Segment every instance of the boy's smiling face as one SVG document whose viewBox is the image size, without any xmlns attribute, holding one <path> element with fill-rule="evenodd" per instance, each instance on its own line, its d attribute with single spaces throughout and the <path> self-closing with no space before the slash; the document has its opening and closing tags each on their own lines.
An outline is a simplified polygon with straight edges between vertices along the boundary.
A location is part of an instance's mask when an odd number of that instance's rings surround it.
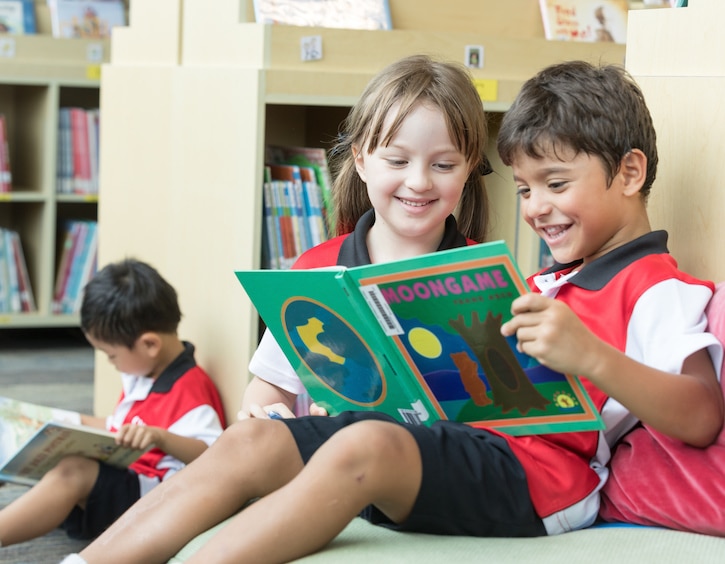
<svg viewBox="0 0 725 564">
<path fill-rule="evenodd" d="M 582 259 L 587 263 L 628 242 L 649 230 L 644 203 L 639 195 L 641 185 L 636 174 L 644 155 L 634 151 L 624 157 L 619 171 L 609 184 L 603 164 L 598 157 L 584 153 L 578 153 L 567 147 L 545 150 L 542 158 L 535 158 L 523 153 L 518 154 L 511 165 L 520 200 L 522 217 L 548 245 L 555 260 L 563 264 Z"/>
</svg>

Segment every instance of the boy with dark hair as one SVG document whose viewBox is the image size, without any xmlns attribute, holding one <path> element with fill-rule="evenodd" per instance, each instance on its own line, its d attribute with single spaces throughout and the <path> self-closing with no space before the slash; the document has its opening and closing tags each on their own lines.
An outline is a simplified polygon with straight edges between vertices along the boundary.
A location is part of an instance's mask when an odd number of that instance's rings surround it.
<svg viewBox="0 0 725 564">
<path fill-rule="evenodd" d="M 517 335 L 519 348 L 555 370 L 579 375 L 606 423 L 605 431 L 515 437 L 446 420 L 428 427 L 400 424 L 380 413 L 346 412 L 335 417 L 306 417 L 276 421 L 250 417 L 230 427 L 208 452 L 129 511 L 102 537 L 66 562 L 164 562 L 194 536 L 238 511 L 188 562 L 287 562 L 321 549 L 358 514 L 379 525 L 403 531 L 482 536 L 529 536 L 560 533 L 592 525 L 598 515 L 599 491 L 606 480 L 610 447 L 639 420 L 693 445 L 704 446 L 714 439 L 723 423 L 723 404 L 717 381 L 723 346 L 706 330 L 705 309 L 714 286 L 681 273 L 665 248 L 666 233 L 651 231 L 644 203 L 656 171 L 655 131 L 640 90 L 622 68 L 574 62 L 550 66 L 525 83 L 500 128 L 499 151 L 505 163 L 511 166 L 521 199 L 522 216 L 549 246 L 557 265 L 531 278 L 532 291 L 513 303 L 513 318 L 501 328 L 504 335 Z M 124 542 L 138 528 L 146 534 L 137 543 Z M 239 511 L 246 501 L 258 500 Z"/>
<path fill-rule="evenodd" d="M 25 494 L 0 511 L 0 540 L 5 546 L 38 537 L 62 525 L 70 537 L 89 539 L 96 537 L 138 499 L 201 454 L 223 432 L 224 414 L 218 391 L 209 377 L 195 362 L 193 345 L 178 339 L 177 330 L 181 315 L 175 290 L 154 268 L 140 261 L 128 259 L 106 266 L 85 287 L 81 310 L 81 328 L 94 348 L 107 354 L 110 361 L 121 373 L 123 392 L 113 414 L 106 419 L 79 414 L 76 422 L 116 432 L 119 443 L 138 449 L 154 446 L 127 469 L 118 469 L 101 462 L 79 456 L 67 456 Z"/>
</svg>

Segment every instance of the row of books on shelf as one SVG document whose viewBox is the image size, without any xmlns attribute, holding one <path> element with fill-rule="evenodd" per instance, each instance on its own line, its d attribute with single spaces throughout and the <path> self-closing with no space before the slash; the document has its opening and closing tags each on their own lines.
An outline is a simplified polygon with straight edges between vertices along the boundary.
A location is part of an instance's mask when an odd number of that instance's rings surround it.
<svg viewBox="0 0 725 564">
<path fill-rule="evenodd" d="M 126 25 L 126 11 L 124 1 L 117 0 L 47 0 L 50 13 L 53 36 L 60 38 L 78 38 L 99 39 L 110 37 L 112 27 Z M 21 35 L 37 33 L 36 1 L 32 0 L 0 0 L 0 32 Z"/>
<path fill-rule="evenodd" d="M 264 216 L 263 247 L 263 267 L 274 269 L 288 269 L 300 254 L 327 239 L 331 180 L 324 149 L 297 147 L 267 146 L 266 151 L 266 160 L 263 190 Z"/>
<path fill-rule="evenodd" d="M 76 107 L 63 107 L 59 109 L 57 155 L 57 192 L 61 194 L 98 194 L 99 160 L 99 139 L 100 113 L 97 108 L 87 109 Z"/>
<path fill-rule="evenodd" d="M 61 240 L 63 244 L 61 249 L 52 304 L 52 313 L 57 314 L 73 314 L 79 311 L 82 298 L 82 291 L 87 282 L 93 277 L 97 269 L 97 253 L 98 239 L 97 222 L 88 220 L 68 220 L 65 225 Z"/>
<path fill-rule="evenodd" d="M 19 234 L 13 230 L 0 228 L 0 313 L 20 313 L 37 311 L 27 266 Z"/>
</svg>

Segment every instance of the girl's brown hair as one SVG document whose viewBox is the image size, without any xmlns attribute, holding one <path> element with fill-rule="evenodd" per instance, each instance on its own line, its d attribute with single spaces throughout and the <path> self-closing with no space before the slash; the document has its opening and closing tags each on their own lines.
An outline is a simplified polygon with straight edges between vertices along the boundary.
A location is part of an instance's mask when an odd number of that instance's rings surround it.
<svg viewBox="0 0 725 564">
<path fill-rule="evenodd" d="M 480 242 L 485 239 L 488 227 L 489 205 L 482 172 L 488 161 L 484 153 L 488 139 L 487 124 L 481 100 L 465 67 L 453 63 L 437 62 L 423 54 L 402 59 L 388 66 L 372 79 L 342 125 L 342 131 L 330 155 L 330 166 L 334 179 L 333 190 L 335 232 L 339 235 L 351 232 L 360 216 L 372 207 L 365 184 L 357 174 L 352 148 L 366 146 L 370 154 L 379 146 L 389 144 L 406 117 L 417 104 L 424 102 L 440 110 L 444 116 L 451 140 L 464 155 L 471 168 L 456 213 L 459 229 L 465 236 Z M 389 129 L 384 131 L 384 122 L 393 108 L 396 113 Z"/>
</svg>

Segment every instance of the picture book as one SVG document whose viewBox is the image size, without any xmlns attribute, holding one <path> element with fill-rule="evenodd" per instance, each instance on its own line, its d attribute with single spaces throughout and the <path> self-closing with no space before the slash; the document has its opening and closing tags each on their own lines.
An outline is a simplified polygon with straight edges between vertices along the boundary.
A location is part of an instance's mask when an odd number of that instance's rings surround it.
<svg viewBox="0 0 725 564">
<path fill-rule="evenodd" d="M 48 0 L 51 17 L 53 37 L 97 39 L 110 37 L 112 28 L 116 26 L 126 26 L 125 6 L 123 0 Z"/>
<path fill-rule="evenodd" d="M 77 454 L 96 459 L 117 467 L 126 467 L 137 459 L 144 451 L 121 446 L 115 443 L 114 434 L 104 430 L 78 424 L 79 414 L 65 410 L 30 403 L 0 396 L 0 481 L 10 482 L 27 485 L 33 485 L 64 456 L 71 454 Z"/>
<path fill-rule="evenodd" d="M 626 43 L 627 32 L 628 0 L 539 0 L 546 39 L 574 41 Z"/>
<path fill-rule="evenodd" d="M 32 34 L 36 33 L 36 25 L 35 4 L 33 0 L 0 0 L 0 33 L 21 34 Z"/>
<path fill-rule="evenodd" d="M 376 410 L 386 412 L 400 421 L 427 425 L 442 419 L 487 426 L 515 435 L 602 429 L 603 423 L 578 377 L 554 372 L 516 349 L 515 337 L 503 338 L 499 329 L 510 317 L 511 302 L 528 289 L 505 243 L 499 241 L 429 254 L 400 261 L 349 268 L 339 266 L 308 270 L 244 270 L 235 273 L 255 307 L 305 385 L 312 399 L 333 415 L 345 410 Z"/>
<path fill-rule="evenodd" d="M 388 0 L 254 0 L 255 20 L 260 23 L 293 25 L 298 26 L 314 26 L 336 28 L 381 30 L 391 29 L 392 25 Z"/>
</svg>

